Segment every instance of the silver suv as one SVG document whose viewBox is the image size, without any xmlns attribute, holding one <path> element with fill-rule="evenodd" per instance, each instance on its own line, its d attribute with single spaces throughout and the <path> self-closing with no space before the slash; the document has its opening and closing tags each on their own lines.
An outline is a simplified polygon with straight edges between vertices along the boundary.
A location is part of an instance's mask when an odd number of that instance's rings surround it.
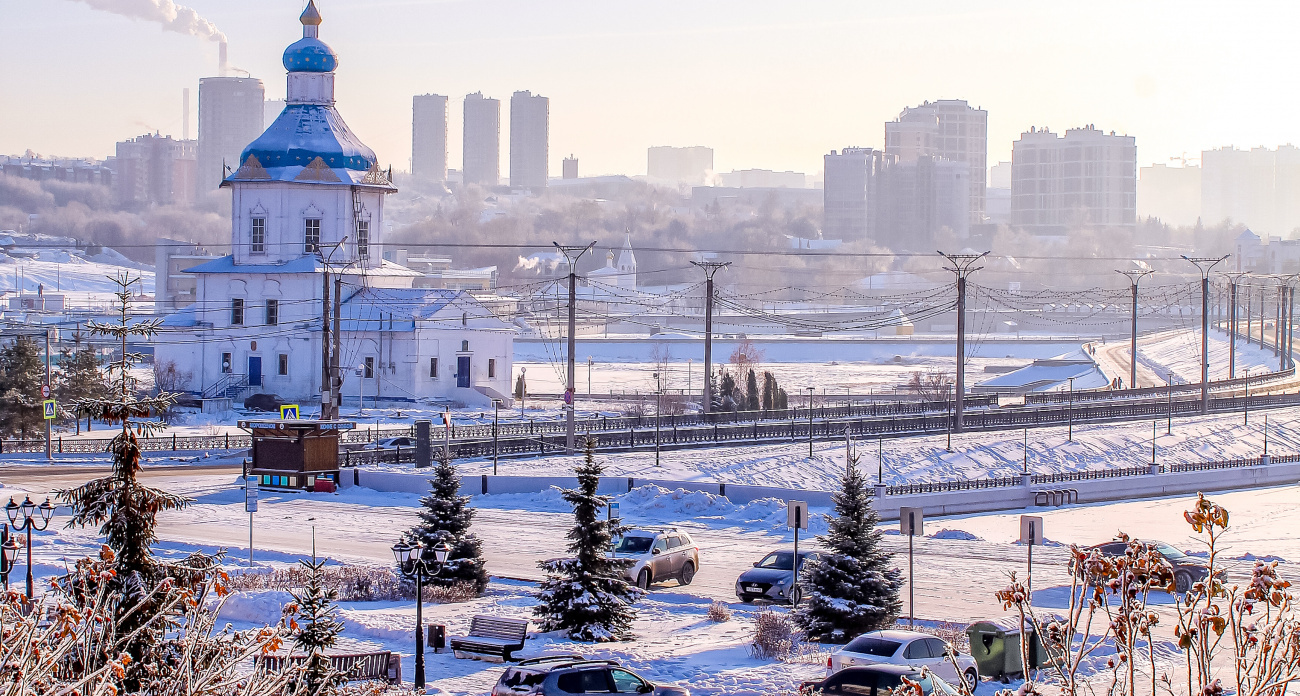
<svg viewBox="0 0 1300 696">
<path fill-rule="evenodd" d="M 611 660 L 588 660 L 576 655 L 557 655 L 524 660 L 514 666 L 507 668 L 491 692 L 491 696 L 563 696 L 588 693 L 645 694 L 656 696 L 691 696 L 684 687 L 654 684 Z"/>
<path fill-rule="evenodd" d="M 698 547 L 686 532 L 674 528 L 666 530 L 651 530 L 633 529 L 625 532 L 614 549 L 616 558 L 633 560 L 625 572 L 626 579 L 645 590 L 652 584 L 676 578 L 682 585 L 689 585 L 700 566 Z"/>
</svg>

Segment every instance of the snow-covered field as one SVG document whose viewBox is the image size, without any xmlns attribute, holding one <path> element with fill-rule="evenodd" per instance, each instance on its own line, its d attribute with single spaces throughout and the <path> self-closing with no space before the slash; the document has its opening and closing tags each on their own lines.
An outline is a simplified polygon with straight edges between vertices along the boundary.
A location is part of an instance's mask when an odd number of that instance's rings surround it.
<svg viewBox="0 0 1300 696">
<path fill-rule="evenodd" d="M 24 292 L 35 292 L 41 287 L 45 292 L 64 294 L 65 305 L 71 308 L 106 308 L 112 300 L 117 287 L 112 279 L 129 272 L 132 278 L 141 277 L 141 282 L 134 287 L 135 292 L 151 296 L 154 292 L 154 274 L 152 269 L 131 261 L 111 249 L 106 249 L 98 256 L 87 259 L 63 250 L 42 250 L 32 259 L 15 259 L 0 253 L 0 291 L 20 289 Z"/>
</svg>

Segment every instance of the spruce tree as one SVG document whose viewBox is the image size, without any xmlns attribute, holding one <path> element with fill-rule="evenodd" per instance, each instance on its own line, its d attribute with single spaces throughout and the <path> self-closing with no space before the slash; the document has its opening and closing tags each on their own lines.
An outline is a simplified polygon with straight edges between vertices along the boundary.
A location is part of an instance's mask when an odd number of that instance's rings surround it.
<svg viewBox="0 0 1300 696">
<path fill-rule="evenodd" d="M 762 400 L 762 408 L 766 411 L 770 411 L 774 409 L 776 404 L 776 398 L 777 384 L 774 375 L 769 371 L 764 372 Z"/>
<path fill-rule="evenodd" d="M 297 627 L 293 635 L 294 646 L 306 652 L 307 660 L 303 668 L 302 678 L 294 692 L 306 696 L 324 696 L 333 692 L 344 682 L 344 676 L 333 669 L 329 656 L 324 651 L 334 646 L 344 627 L 336 617 L 337 590 L 325 586 L 323 579 L 325 561 L 316 558 L 313 542 L 313 555 L 310 562 L 303 560 L 298 562 L 307 570 L 307 580 L 300 592 L 291 592 L 297 606 L 295 622 Z"/>
<path fill-rule="evenodd" d="M 719 405 L 720 410 L 728 411 L 732 411 L 736 410 L 738 402 L 736 393 L 737 389 L 735 380 L 730 373 L 724 369 L 721 373 L 720 384 L 719 389 L 721 393 L 721 401 Z"/>
<path fill-rule="evenodd" d="M 74 404 L 105 399 L 110 396 L 110 387 L 105 380 L 99 358 L 92 346 L 84 346 L 73 350 L 65 348 L 60 353 L 60 364 L 55 380 L 54 395 L 66 413 L 72 413 L 80 434 L 80 418 L 83 414 L 75 408 Z"/>
<path fill-rule="evenodd" d="M 839 491 L 832 497 L 837 515 L 829 524 L 828 534 L 819 538 L 819 542 L 829 553 L 823 555 L 821 560 L 808 562 L 804 567 L 801 579 L 805 600 L 794 612 L 793 619 L 810 639 L 824 642 L 843 643 L 862 633 L 889 627 L 901 613 L 900 589 L 902 585 L 901 572 L 891 566 L 892 556 L 880 549 L 881 531 L 876 528 L 879 518 L 867 494 L 867 482 L 857 468 L 857 457 L 852 457 L 848 464 Z"/>
<path fill-rule="evenodd" d="M 23 438 L 43 427 L 43 415 L 41 387 L 44 383 L 44 364 L 38 346 L 32 338 L 18 335 L 13 342 L 0 348 L 0 427 L 4 435 Z"/>
<path fill-rule="evenodd" d="M 778 410 L 784 410 L 788 409 L 788 396 L 786 391 L 782 388 L 778 387 L 776 390 L 775 407 Z"/>
<path fill-rule="evenodd" d="M 596 439 L 587 437 L 584 461 L 576 469 L 579 488 L 563 490 L 563 496 L 574 508 L 575 525 L 568 534 L 570 558 L 539 562 L 547 576 L 536 595 L 539 603 L 534 610 L 543 631 L 563 631 L 573 640 L 595 642 L 630 639 L 632 623 L 637 611 L 631 606 L 643 593 L 625 579 L 624 572 L 632 561 L 611 557 L 612 538 L 624 529 L 610 523 L 602 513 L 610 498 L 596 493 L 603 468 L 594 458 Z"/>
<path fill-rule="evenodd" d="M 106 371 L 113 388 L 105 397 L 74 402 L 73 406 L 101 421 L 121 425 L 121 430 L 109 444 L 112 472 L 74 489 L 58 491 L 58 497 L 73 510 L 68 529 L 95 525 L 111 552 L 114 574 L 107 579 L 114 602 L 112 630 L 119 636 L 133 636 L 125 648 L 134 660 L 128 671 L 127 683 L 134 684 L 144 678 L 155 679 L 159 677 L 142 666 L 152 647 L 163 640 L 171 624 L 152 620 L 164 607 L 175 606 L 177 594 L 193 590 L 207 578 L 215 565 L 215 558 L 197 553 L 177 563 L 156 560 L 150 547 L 156 540 L 157 514 L 184 508 L 192 501 L 140 483 L 141 451 L 136 434 L 149 435 L 164 424 L 148 419 L 172 406 L 177 395 L 167 393 L 142 397 L 133 369 L 144 357 L 127 351 L 128 336 L 150 337 L 156 334 L 161 318 L 131 323 L 131 286 L 141 279 L 127 275 L 117 279 L 118 319 L 112 322 L 90 322 L 92 333 L 111 336 L 120 341 L 122 357 L 108 364 Z M 100 660 L 117 657 L 100 654 Z"/>
<path fill-rule="evenodd" d="M 746 378 L 746 398 L 745 409 L 751 411 L 757 411 L 760 407 L 760 396 L 755 371 L 750 368 Z"/>
<path fill-rule="evenodd" d="M 431 492 L 420 500 L 422 507 L 418 514 L 420 523 L 405 533 L 404 540 L 408 543 L 418 542 L 428 549 L 443 541 L 451 548 L 446 565 L 436 576 L 424 578 L 426 585 L 450 586 L 459 583 L 471 583 L 477 594 L 482 594 L 487 586 L 489 578 L 482 552 L 482 542 L 470 531 L 475 510 L 468 505 L 471 497 L 459 495 L 460 477 L 445 450 L 439 450 L 436 456 L 435 477 L 429 480 Z"/>
</svg>

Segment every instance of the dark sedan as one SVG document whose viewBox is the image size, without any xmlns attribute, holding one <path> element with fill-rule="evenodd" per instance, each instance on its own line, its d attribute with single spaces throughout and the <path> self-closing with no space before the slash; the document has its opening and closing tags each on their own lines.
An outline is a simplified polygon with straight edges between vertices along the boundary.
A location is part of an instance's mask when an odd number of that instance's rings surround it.
<svg viewBox="0 0 1300 696">
<path fill-rule="evenodd" d="M 1176 592 L 1184 593 L 1190 590 L 1193 584 L 1205 580 L 1208 574 L 1208 566 L 1205 559 L 1189 555 L 1166 543 L 1158 541 L 1148 541 L 1172 567 L 1175 583 Z M 1088 547 L 1087 551 L 1095 549 L 1108 558 L 1125 555 L 1129 543 L 1121 541 L 1112 541 Z M 1077 569 L 1071 568 L 1077 573 Z"/>
<path fill-rule="evenodd" d="M 790 551 L 771 552 L 761 560 L 753 564 L 753 568 L 742 573 L 737 580 L 735 590 L 738 598 L 747 603 L 760 599 L 765 599 L 770 601 L 797 604 L 802 598 L 802 588 L 794 584 L 794 553 Z M 799 552 L 800 573 L 809 559 L 820 559 L 821 554 L 817 552 Z"/>
<path fill-rule="evenodd" d="M 915 692 L 903 684 L 904 677 L 919 685 L 924 696 L 959 696 L 958 690 L 933 674 L 922 675 L 920 670 L 913 667 L 900 665 L 873 665 L 845 668 L 819 681 L 806 681 L 801 684 L 798 693 L 807 695 L 820 694 L 827 696 L 852 695 L 859 696 L 909 696 Z"/>
</svg>

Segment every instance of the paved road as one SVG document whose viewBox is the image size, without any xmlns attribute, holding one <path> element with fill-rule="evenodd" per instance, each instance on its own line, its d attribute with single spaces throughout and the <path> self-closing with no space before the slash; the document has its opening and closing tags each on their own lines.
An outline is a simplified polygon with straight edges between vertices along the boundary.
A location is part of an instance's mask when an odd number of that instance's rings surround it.
<svg viewBox="0 0 1300 696">
<path fill-rule="evenodd" d="M 272 560 L 288 560 L 311 552 L 313 530 L 319 552 L 342 561 L 389 565 L 399 532 L 416 524 L 416 510 L 405 498 L 391 505 L 351 503 L 347 496 L 336 497 L 264 492 L 254 526 L 255 553 Z M 1006 544 L 921 538 L 915 542 L 917 616 L 928 618 L 965 621 L 1003 614 L 992 595 L 1005 584 L 1008 571 L 1024 572 L 1024 550 Z M 166 541 L 227 548 L 233 557 L 244 558 L 248 547 L 247 519 L 235 480 L 240 471 L 239 465 L 219 464 L 198 466 L 146 466 L 141 480 L 172 491 L 184 491 L 197 501 L 187 511 L 160 515 L 160 538 Z M 474 529 L 482 539 L 489 567 L 496 575 L 525 579 L 539 579 L 538 561 L 563 555 L 572 518 L 568 513 L 479 508 Z M 682 587 L 672 580 L 656 587 L 656 592 L 683 593 L 734 603 L 734 579 L 772 549 L 790 547 L 791 537 L 768 530 L 723 526 L 716 520 L 682 520 L 678 524 L 690 532 L 700 546 L 701 568 L 690 586 Z M 55 466 L 0 467 L 0 483 L 15 493 L 31 492 L 37 501 L 53 490 L 74 486 L 107 471 L 102 467 Z M 1066 582 L 1063 550 L 1046 548 L 1036 551 L 1036 586 Z M 900 536 L 886 535 L 883 542 L 905 571 L 907 542 Z"/>
</svg>

